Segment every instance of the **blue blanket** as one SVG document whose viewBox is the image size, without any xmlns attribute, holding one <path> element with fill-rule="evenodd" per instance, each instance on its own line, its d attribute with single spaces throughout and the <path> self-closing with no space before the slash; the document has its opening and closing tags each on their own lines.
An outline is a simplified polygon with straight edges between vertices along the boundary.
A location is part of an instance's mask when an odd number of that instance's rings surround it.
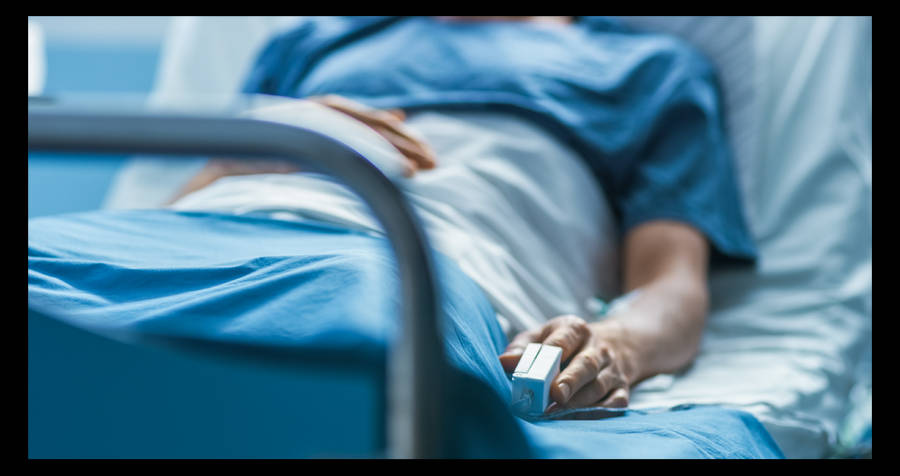
<svg viewBox="0 0 900 476">
<path fill-rule="evenodd" d="M 257 217 L 155 210 L 99 212 L 32 219 L 29 223 L 28 289 L 30 307 L 64 311 L 65 319 L 81 327 L 131 331 L 138 334 L 175 336 L 198 341 L 306 351 L 311 355 L 339 357 L 384 367 L 388 348 L 396 332 L 399 312 L 398 273 L 386 240 L 312 221 L 300 223 Z M 434 253 L 441 292 L 445 349 L 450 363 L 446 376 L 449 425 L 445 433 L 447 454 L 463 457 L 633 458 L 771 458 L 783 456 L 760 423 L 747 413 L 712 407 L 698 407 L 650 413 L 630 411 L 618 417 L 592 421 L 527 421 L 514 417 L 509 408 L 510 383 L 497 358 L 507 343 L 484 294 L 451 260 Z M 334 431 L 359 431 L 358 422 L 341 421 L 340 408 L 322 409 Z M 317 364 L 327 369 L 331 362 L 324 356 Z"/>
</svg>

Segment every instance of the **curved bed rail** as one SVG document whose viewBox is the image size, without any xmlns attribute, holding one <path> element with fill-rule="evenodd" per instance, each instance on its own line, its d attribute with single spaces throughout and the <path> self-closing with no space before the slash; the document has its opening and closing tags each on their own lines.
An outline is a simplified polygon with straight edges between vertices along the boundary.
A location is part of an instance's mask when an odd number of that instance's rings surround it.
<svg viewBox="0 0 900 476">
<path fill-rule="evenodd" d="M 439 377 L 444 361 L 433 268 L 424 233 L 402 193 L 383 173 L 357 152 L 339 141 L 308 129 L 251 119 L 176 115 L 136 115 L 35 111 L 30 109 L 28 115 L 28 150 L 105 153 L 110 154 L 161 154 L 174 160 L 181 156 L 221 156 L 254 159 L 276 159 L 289 160 L 332 176 L 342 181 L 367 203 L 385 231 L 396 257 L 402 289 L 402 329 L 388 359 L 388 401 L 387 430 L 388 456 L 398 458 L 438 458 L 440 449 L 442 392 Z"/>
</svg>

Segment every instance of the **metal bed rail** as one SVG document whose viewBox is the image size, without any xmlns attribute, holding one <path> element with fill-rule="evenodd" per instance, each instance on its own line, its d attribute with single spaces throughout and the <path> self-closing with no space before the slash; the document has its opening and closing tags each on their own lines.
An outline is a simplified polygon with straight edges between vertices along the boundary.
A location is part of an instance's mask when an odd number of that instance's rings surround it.
<svg viewBox="0 0 900 476">
<path fill-rule="evenodd" d="M 440 328 L 435 277 L 425 235 L 413 211 L 398 188 L 380 171 L 357 152 L 339 141 L 314 131 L 297 127 L 251 119 L 177 115 L 107 114 L 33 110 L 30 106 L 28 114 L 28 150 L 62 152 L 89 152 L 107 154 L 156 154 L 174 160 L 185 157 L 216 156 L 252 159 L 272 159 L 289 160 L 339 179 L 365 201 L 385 231 L 397 260 L 402 294 L 401 331 L 389 352 L 387 373 L 388 413 L 386 417 L 388 456 L 396 458 L 441 458 L 442 407 L 441 370 L 445 364 Z"/>
</svg>

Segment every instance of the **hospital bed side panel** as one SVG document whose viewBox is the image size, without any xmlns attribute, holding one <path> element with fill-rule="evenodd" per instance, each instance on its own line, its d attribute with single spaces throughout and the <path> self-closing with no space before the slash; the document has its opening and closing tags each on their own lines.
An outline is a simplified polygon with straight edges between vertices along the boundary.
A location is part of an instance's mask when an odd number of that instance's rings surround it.
<svg viewBox="0 0 900 476">
<path fill-rule="evenodd" d="M 28 454 L 30 458 L 260 458 L 383 457 L 385 404 L 381 374 L 360 366 L 331 364 L 326 368 L 261 365 L 123 343 L 82 330 L 30 309 L 28 321 Z"/>
</svg>

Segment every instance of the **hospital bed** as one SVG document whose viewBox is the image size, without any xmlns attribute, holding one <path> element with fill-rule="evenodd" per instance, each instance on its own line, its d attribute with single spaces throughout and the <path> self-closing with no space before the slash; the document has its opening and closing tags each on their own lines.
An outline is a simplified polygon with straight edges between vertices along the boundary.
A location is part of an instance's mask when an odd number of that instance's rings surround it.
<svg viewBox="0 0 900 476">
<path fill-rule="evenodd" d="M 162 335 L 105 335 L 69 325 L 61 309 L 41 309 L 29 303 L 29 450 L 32 457 L 255 457 L 356 456 L 621 457 L 772 456 L 763 440 L 760 451 L 680 451 L 664 445 L 642 454 L 615 444 L 637 430 L 627 424 L 640 417 L 673 419 L 662 425 L 648 420 L 644 430 L 709 436 L 676 411 L 653 413 L 657 408 L 726 408 L 740 412 L 723 416 L 721 429 L 741 427 L 754 435 L 735 436 L 732 445 L 759 443 L 753 422 L 730 427 L 748 411 L 787 457 L 822 457 L 853 449 L 860 433 L 848 436 L 847 428 L 868 428 L 868 455 L 871 442 L 871 18 L 763 18 L 745 22 L 687 18 L 627 18 L 641 29 L 675 29 L 706 51 L 723 71 L 731 127 L 743 133 L 735 138 L 739 175 L 751 227 L 760 247 L 761 261 L 755 270 L 714 269 L 710 279 L 713 307 L 700 358 L 685 374 L 658 377 L 635 388 L 631 416 L 591 422 L 555 422 L 524 431 L 500 397 L 482 381 L 446 364 L 434 323 L 441 317 L 430 278 L 436 275 L 421 234 L 390 185 L 360 157 L 320 135 L 300 130 L 271 132 L 304 135 L 303 148 L 331 147 L 331 155 L 347 157 L 338 175 L 365 198 L 383 223 L 398 222 L 391 235 L 403 285 L 405 338 L 392 355 L 424 355 L 419 359 L 397 358 L 391 362 L 421 362 L 422 368 L 391 371 L 390 402 L 372 381 L 388 377 L 378 359 L 351 358 L 319 348 L 314 354 L 267 347 L 223 345 Z M 224 93 L 235 90 L 242 70 L 264 39 L 296 19 L 251 18 L 247 19 L 178 19 L 166 46 L 153 102 L 164 103 L 189 92 Z M 156 115 L 127 118 L 140 122 L 143 132 L 129 138 L 127 121 L 39 112 L 36 107 L 29 110 L 29 142 L 36 147 L 101 149 L 107 151 L 251 154 L 260 152 L 309 160 L 309 153 L 259 150 L 260 143 L 241 142 L 241 127 L 260 127 L 250 121 L 229 120 L 215 126 L 234 127 L 234 142 L 213 150 L 203 141 L 204 119 Z M 139 207 L 170 191 L 139 179 L 149 173 L 181 177 L 197 167 L 156 158 L 136 161 L 124 170 L 110 193 L 110 207 Z M 596 430 L 607 432 L 603 451 L 559 443 L 564 436 Z M 731 30 L 732 42 L 704 40 Z M 231 45 L 227 59 L 217 47 L 224 41 Z M 724 372 L 740 373 L 742 386 Z M 337 408 L 333 399 L 353 395 Z M 308 409 L 329 408 L 326 415 Z M 389 440 L 383 428 L 394 428 Z"/>
</svg>

